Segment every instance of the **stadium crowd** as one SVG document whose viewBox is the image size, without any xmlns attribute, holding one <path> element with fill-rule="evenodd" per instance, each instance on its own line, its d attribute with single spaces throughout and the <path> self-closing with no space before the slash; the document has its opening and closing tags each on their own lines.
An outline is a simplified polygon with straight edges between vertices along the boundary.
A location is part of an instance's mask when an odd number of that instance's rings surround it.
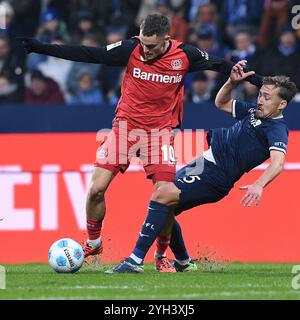
<svg viewBox="0 0 300 320">
<path fill-rule="evenodd" d="M 0 30 L 0 105 L 12 103 L 39 104 L 99 105 L 104 103 L 115 107 L 120 94 L 120 86 L 124 72 L 123 68 L 69 61 L 37 54 L 26 55 L 23 49 L 15 39 L 18 36 L 30 36 L 47 43 L 58 44 L 80 44 L 88 46 L 104 46 L 139 34 L 139 25 L 148 14 L 157 12 L 170 18 L 171 24 L 171 37 L 194 45 L 210 54 L 236 62 L 242 59 L 247 59 L 250 68 L 263 75 L 274 75 L 283 74 L 290 77 L 300 91 L 300 29 L 293 29 L 291 23 L 293 16 L 291 8 L 300 2 L 296 0 L 144 0 L 114 0 L 110 1 L 88 0 L 9 0 L 0 2 L 1 8 L 5 8 L 6 28 Z M 197 103 L 212 101 L 220 88 L 227 78 L 212 71 L 190 73 L 185 79 L 186 101 Z M 245 81 L 235 91 L 235 98 L 251 101 L 257 97 L 257 88 Z M 300 101 L 299 93 L 294 100 Z"/>
</svg>

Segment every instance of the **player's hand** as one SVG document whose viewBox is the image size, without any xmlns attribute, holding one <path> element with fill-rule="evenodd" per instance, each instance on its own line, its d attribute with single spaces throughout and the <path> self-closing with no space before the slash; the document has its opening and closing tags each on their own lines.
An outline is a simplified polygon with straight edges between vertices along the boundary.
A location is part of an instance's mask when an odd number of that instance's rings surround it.
<svg viewBox="0 0 300 320">
<path fill-rule="evenodd" d="M 36 50 L 42 43 L 39 41 L 33 38 L 29 37 L 16 37 L 16 40 L 21 42 L 27 54 L 32 53 L 30 52 L 35 52 L 35 48 Z"/>
<path fill-rule="evenodd" d="M 242 205 L 245 207 L 248 206 L 248 207 L 252 206 L 252 205 L 254 202 L 257 207 L 259 203 L 262 196 L 263 191 L 263 187 L 259 184 L 257 183 L 253 183 L 255 184 L 239 187 L 240 190 L 247 190 L 246 194 L 243 197 L 240 203 Z"/>
<path fill-rule="evenodd" d="M 247 60 L 242 60 L 238 62 L 232 67 L 230 78 L 231 82 L 235 83 L 239 82 L 252 75 L 256 73 L 253 71 L 245 72 L 245 68 L 247 64 Z"/>
</svg>

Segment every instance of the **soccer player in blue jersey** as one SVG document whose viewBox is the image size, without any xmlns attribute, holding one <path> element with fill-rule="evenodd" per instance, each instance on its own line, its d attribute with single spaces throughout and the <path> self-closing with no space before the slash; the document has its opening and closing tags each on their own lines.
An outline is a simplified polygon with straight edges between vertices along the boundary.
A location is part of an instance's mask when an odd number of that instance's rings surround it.
<svg viewBox="0 0 300 320">
<path fill-rule="evenodd" d="M 129 273 L 143 272 L 143 259 L 156 237 L 166 226 L 158 223 L 160 217 L 172 211 L 177 215 L 186 210 L 203 204 L 217 202 L 226 196 L 243 174 L 249 171 L 269 158 L 271 162 L 261 176 L 251 184 L 239 188 L 246 191 L 241 201 L 242 206 L 258 205 L 260 201 L 265 187 L 282 171 L 286 155 L 288 140 L 288 129 L 283 116 L 284 110 L 297 92 L 296 85 L 287 77 L 283 76 L 265 77 L 257 99 L 257 103 L 251 103 L 236 101 L 231 98 L 232 92 L 236 85 L 248 75 L 242 71 L 247 61 L 240 61 L 233 68 L 228 80 L 217 94 L 215 102 L 217 107 L 221 110 L 232 114 L 238 120 L 232 127 L 209 130 L 207 137 L 209 149 L 204 151 L 203 155 L 177 172 L 174 183 L 157 189 L 153 195 L 149 207 L 149 211 L 147 219 L 148 223 L 144 223 L 135 247 L 130 257 L 109 272 L 114 273 Z M 191 261 L 184 245 L 180 227 L 175 219 L 173 226 L 170 246 L 175 256 L 175 261 L 174 265 L 177 271 L 186 271 L 192 268 Z"/>
</svg>

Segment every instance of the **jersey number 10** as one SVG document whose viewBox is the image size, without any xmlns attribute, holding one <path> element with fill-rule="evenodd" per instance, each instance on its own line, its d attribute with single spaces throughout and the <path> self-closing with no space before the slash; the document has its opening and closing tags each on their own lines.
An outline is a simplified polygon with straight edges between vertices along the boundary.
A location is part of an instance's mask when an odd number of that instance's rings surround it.
<svg viewBox="0 0 300 320">
<path fill-rule="evenodd" d="M 161 147 L 163 159 L 163 162 L 175 163 L 176 161 L 175 156 L 175 152 L 173 146 L 169 145 L 164 145 Z"/>
</svg>

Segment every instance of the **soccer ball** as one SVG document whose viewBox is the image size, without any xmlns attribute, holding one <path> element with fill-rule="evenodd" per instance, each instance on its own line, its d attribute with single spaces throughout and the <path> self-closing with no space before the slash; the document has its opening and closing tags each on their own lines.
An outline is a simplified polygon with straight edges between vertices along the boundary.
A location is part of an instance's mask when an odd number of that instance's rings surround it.
<svg viewBox="0 0 300 320">
<path fill-rule="evenodd" d="M 80 244 L 74 240 L 69 238 L 63 238 L 53 243 L 49 250 L 48 257 L 48 261 L 50 265 L 56 272 L 61 273 L 73 273 L 79 270 L 83 263 L 84 259 L 84 255 L 83 250 Z"/>
</svg>

